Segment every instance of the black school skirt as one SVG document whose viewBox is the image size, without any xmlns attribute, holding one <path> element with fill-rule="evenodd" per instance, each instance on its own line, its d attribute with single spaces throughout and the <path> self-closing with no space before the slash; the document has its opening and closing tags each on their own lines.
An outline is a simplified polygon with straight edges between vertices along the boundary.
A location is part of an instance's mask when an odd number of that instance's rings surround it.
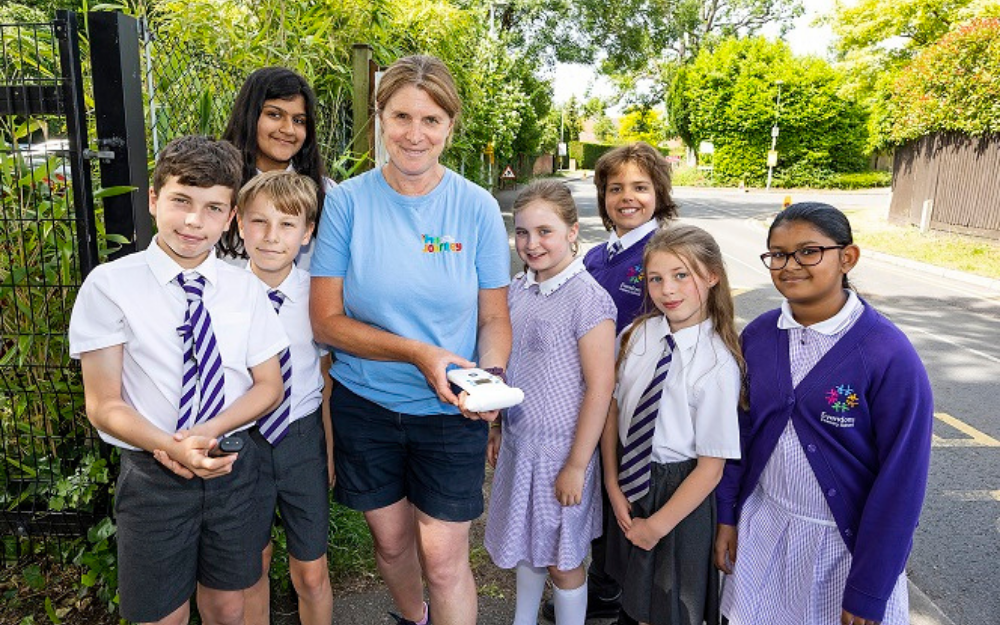
<svg viewBox="0 0 1000 625">
<path fill-rule="evenodd" d="M 611 513 L 608 525 L 607 570 L 622 586 L 622 608 L 634 620 L 652 625 L 713 625 L 719 624 L 720 576 L 713 563 L 713 554 L 716 513 L 714 492 L 649 552 L 630 544 Z M 688 460 L 681 463 L 652 464 L 650 492 L 632 504 L 632 517 L 647 518 L 664 505 L 681 483 L 695 468 L 697 460 Z"/>
</svg>

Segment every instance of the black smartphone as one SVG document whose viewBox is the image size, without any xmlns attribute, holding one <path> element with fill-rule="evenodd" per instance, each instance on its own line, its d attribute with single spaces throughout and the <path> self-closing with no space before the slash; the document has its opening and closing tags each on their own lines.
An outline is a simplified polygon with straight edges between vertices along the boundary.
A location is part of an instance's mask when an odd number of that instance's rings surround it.
<svg viewBox="0 0 1000 625">
<path fill-rule="evenodd" d="M 219 439 L 216 446 L 207 453 L 211 457 L 219 457 L 236 453 L 242 451 L 244 445 L 242 438 L 230 437 L 224 437 Z"/>
</svg>

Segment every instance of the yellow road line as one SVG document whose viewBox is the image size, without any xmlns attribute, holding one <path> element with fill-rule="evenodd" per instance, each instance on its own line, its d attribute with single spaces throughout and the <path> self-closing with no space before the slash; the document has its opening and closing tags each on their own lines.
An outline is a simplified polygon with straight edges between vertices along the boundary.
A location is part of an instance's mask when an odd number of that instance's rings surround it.
<svg viewBox="0 0 1000 625">
<path fill-rule="evenodd" d="M 984 433 L 947 413 L 938 412 L 933 415 L 943 422 L 968 436 L 967 438 L 944 438 L 932 433 L 932 447 L 1000 447 L 1000 441 Z"/>
<path fill-rule="evenodd" d="M 991 491 L 987 490 L 959 491 L 949 490 L 941 493 L 950 498 L 968 502 L 979 501 L 996 501 L 1000 502 L 1000 490 L 995 490 Z"/>
</svg>

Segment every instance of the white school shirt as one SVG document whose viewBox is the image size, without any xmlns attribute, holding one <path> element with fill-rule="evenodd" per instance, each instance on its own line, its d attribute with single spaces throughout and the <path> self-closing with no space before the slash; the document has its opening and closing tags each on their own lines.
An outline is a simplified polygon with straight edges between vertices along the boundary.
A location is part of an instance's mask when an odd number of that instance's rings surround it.
<svg viewBox="0 0 1000 625">
<path fill-rule="evenodd" d="M 673 334 L 676 346 L 660 401 L 652 447 L 652 461 L 659 463 L 678 462 L 702 456 L 735 459 L 741 457 L 737 411 L 740 393 L 740 373 L 737 363 L 713 328 L 711 319 Z M 670 334 L 669 324 L 663 315 L 647 320 L 633 332 L 627 356 L 622 367 L 615 393 L 619 408 L 619 436 L 624 446 L 631 417 L 652 377 L 664 348 L 666 335 Z"/>
<path fill-rule="evenodd" d="M 633 245 L 640 241 L 650 233 L 657 229 L 659 224 L 655 218 L 626 233 L 623 237 L 619 237 L 613 227 L 605 248 L 610 251 L 614 243 L 620 241 L 622 246 L 622 251 L 625 251 Z"/>
<path fill-rule="evenodd" d="M 290 341 L 290 353 L 292 369 L 290 423 L 312 414 L 322 403 L 322 394 L 324 382 L 319 359 L 327 352 L 314 342 L 309 316 L 310 277 L 309 273 L 293 265 L 290 273 L 277 288 L 285 297 L 278 316 L 286 334 Z M 255 277 L 266 295 L 270 289 L 268 285 Z M 252 274 L 250 263 L 246 263 L 246 270 Z"/>
<path fill-rule="evenodd" d="M 175 328 L 183 324 L 188 302 L 182 288 L 172 281 L 184 270 L 158 246 L 155 237 L 147 249 L 99 266 L 91 272 L 80 289 L 72 313 L 69 332 L 71 358 L 79 358 L 82 353 L 124 344 L 122 379 L 122 398 L 142 416 L 165 432 L 174 433 L 178 421 L 184 359 L 182 339 Z M 194 269 L 206 279 L 203 301 L 210 315 L 223 365 L 225 409 L 254 385 L 249 370 L 281 352 L 289 343 L 271 303 L 260 288 L 258 279 L 245 271 L 218 260 L 213 250 L 203 263 Z M 99 432 L 102 440 L 127 450 L 136 448 L 103 432 Z M 250 427 L 252 422 L 236 431 Z"/>
</svg>

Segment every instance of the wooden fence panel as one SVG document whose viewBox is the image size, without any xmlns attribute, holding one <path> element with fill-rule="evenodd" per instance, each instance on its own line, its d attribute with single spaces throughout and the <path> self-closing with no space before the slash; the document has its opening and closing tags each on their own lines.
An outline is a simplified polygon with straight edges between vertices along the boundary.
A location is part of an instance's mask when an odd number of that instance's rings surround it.
<svg viewBox="0 0 1000 625">
<path fill-rule="evenodd" d="M 984 237 L 1000 239 L 1000 136 L 996 135 L 978 138 L 955 133 L 941 133 L 923 137 L 896 150 L 893 167 L 893 194 L 890 209 L 890 220 L 896 223 L 920 224 L 925 200 L 933 201 L 930 228 Z"/>
</svg>

